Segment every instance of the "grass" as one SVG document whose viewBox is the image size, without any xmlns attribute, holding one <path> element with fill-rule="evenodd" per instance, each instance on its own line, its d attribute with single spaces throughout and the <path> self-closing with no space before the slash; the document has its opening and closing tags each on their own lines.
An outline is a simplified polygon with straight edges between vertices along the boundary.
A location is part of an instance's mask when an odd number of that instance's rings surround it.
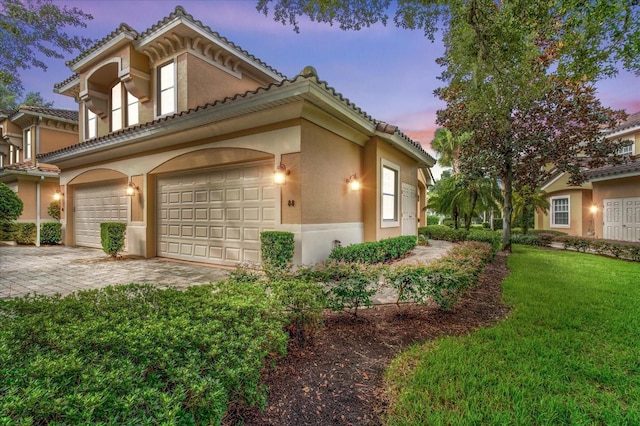
<svg viewBox="0 0 640 426">
<path fill-rule="evenodd" d="M 571 252 L 550 251 L 531 247 L 516 246 L 509 259 L 510 275 L 503 285 L 505 302 L 514 308 L 510 316 L 496 325 L 462 337 L 448 337 L 413 348 L 396 359 L 387 374 L 387 383 L 393 399 L 387 425 L 492 424 L 527 425 L 567 424 L 588 425 L 640 425 L 640 266 L 636 263 Z"/>
</svg>

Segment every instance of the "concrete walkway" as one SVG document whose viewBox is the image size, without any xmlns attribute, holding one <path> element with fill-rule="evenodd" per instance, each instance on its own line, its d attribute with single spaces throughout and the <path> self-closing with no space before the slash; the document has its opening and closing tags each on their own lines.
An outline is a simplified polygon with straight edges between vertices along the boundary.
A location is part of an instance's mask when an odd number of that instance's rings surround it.
<svg viewBox="0 0 640 426">
<path fill-rule="evenodd" d="M 58 294 L 65 295 L 81 290 L 98 289 L 109 285 L 133 283 L 148 283 L 163 288 L 171 287 L 185 288 L 191 285 L 215 282 L 225 279 L 230 269 L 212 265 L 189 263 L 158 258 L 148 259 L 129 257 L 119 260 L 110 260 L 104 252 L 98 249 L 57 246 L 36 247 L 32 246 L 0 246 L 0 299 L 9 299 L 29 294 L 50 295 Z M 430 241 L 430 246 L 417 246 L 410 256 L 402 260 L 401 263 L 427 263 L 444 255 L 454 244 L 443 241 Z M 374 298 L 374 304 L 395 303 L 397 297 L 391 288 L 382 288 Z"/>
<path fill-rule="evenodd" d="M 81 290 L 96 289 L 111 285 L 133 283 L 149 283 L 165 289 L 170 286 L 182 288 L 192 285 L 220 281 L 226 277 L 229 269 L 205 265 L 159 259 L 125 258 L 121 260 L 110 260 L 104 252 L 98 249 L 57 246 L 36 247 L 32 246 L 0 246 L 0 299 L 8 299 L 35 293 L 43 295 L 53 295 L 57 293 L 64 295 Z"/>
</svg>

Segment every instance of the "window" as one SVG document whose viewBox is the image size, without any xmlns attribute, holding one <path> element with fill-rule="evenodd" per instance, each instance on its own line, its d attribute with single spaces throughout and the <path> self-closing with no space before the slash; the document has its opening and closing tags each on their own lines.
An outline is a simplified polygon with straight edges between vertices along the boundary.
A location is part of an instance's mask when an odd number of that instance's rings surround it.
<svg viewBox="0 0 640 426">
<path fill-rule="evenodd" d="M 97 115 L 87 108 L 86 111 L 86 129 L 85 131 L 87 139 L 91 139 L 97 137 Z"/>
<path fill-rule="evenodd" d="M 118 82 L 111 90 L 111 131 L 115 131 L 119 130 L 123 127 L 122 112 L 123 114 L 122 105 L 122 83 Z"/>
<path fill-rule="evenodd" d="M 129 92 L 126 92 L 127 108 L 126 120 L 127 126 L 131 126 L 139 123 L 139 100 Z"/>
<path fill-rule="evenodd" d="M 159 83 L 158 87 L 159 93 L 158 100 L 159 98 L 159 103 L 158 107 L 159 115 L 166 115 L 175 112 L 176 108 L 175 104 L 176 100 L 175 73 L 175 62 L 171 62 L 160 67 L 158 71 L 158 79 Z"/>
<path fill-rule="evenodd" d="M 1 154 L 0 152 L 0 169 L 3 169 L 4 167 L 4 154 Z"/>
<path fill-rule="evenodd" d="M 382 227 L 399 226 L 399 213 L 398 215 L 399 207 L 398 191 L 399 183 L 399 168 L 391 163 L 384 160 L 382 160 L 381 193 L 381 205 Z"/>
<path fill-rule="evenodd" d="M 30 128 L 25 130 L 24 139 L 24 151 L 25 149 L 24 156 L 25 160 L 30 160 L 32 156 L 32 129 Z"/>
<path fill-rule="evenodd" d="M 12 164 L 20 162 L 19 161 L 19 149 L 13 145 L 9 145 L 9 160 L 8 164 Z"/>
<path fill-rule="evenodd" d="M 564 196 L 562 197 L 551 197 L 551 227 L 570 227 L 570 200 L 569 196 Z"/>
<path fill-rule="evenodd" d="M 634 155 L 633 148 L 634 148 L 634 144 L 632 143 L 627 144 L 629 145 L 623 146 L 617 151 L 617 154 L 622 156 L 629 155 Z"/>
</svg>

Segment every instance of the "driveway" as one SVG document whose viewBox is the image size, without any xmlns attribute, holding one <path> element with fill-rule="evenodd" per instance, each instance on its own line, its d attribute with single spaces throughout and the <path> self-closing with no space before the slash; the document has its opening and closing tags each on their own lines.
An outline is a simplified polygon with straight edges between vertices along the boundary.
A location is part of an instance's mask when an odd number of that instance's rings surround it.
<svg viewBox="0 0 640 426">
<path fill-rule="evenodd" d="M 64 295 L 81 290 L 96 289 L 115 284 L 138 283 L 148 283 L 163 288 L 169 287 L 184 288 L 192 285 L 219 281 L 225 278 L 229 269 L 213 266 L 174 261 L 157 258 L 149 259 L 125 257 L 121 260 L 110 260 L 102 250 L 87 248 L 75 248 L 63 246 L 48 246 L 44 247 L 26 246 L 0 246 L 0 299 L 8 299 L 35 293 L 45 295 L 53 295 L 57 293 Z"/>
</svg>

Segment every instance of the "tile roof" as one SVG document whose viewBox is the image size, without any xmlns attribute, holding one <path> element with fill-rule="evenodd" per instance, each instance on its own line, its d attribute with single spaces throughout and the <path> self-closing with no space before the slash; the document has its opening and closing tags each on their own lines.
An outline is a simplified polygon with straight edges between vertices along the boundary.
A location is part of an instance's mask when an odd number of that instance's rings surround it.
<svg viewBox="0 0 640 426">
<path fill-rule="evenodd" d="M 611 166 L 607 166 L 587 171 L 586 174 L 587 180 L 591 180 L 593 179 L 619 175 L 624 174 L 632 173 L 640 175 L 640 156 L 635 156 L 628 162 Z"/>
<path fill-rule="evenodd" d="M 120 138 L 124 135 L 137 133 L 142 130 L 158 126 L 164 123 L 174 123 L 192 116 L 205 113 L 205 111 L 215 111 L 216 108 L 279 90 L 287 87 L 299 81 L 308 80 L 313 82 L 325 91 L 337 101 L 370 123 L 375 130 L 390 135 L 396 135 L 410 145 L 422 155 L 431 160 L 435 161 L 431 155 L 427 153 L 420 143 L 414 141 L 396 127 L 374 119 L 368 114 L 325 82 L 318 79 L 315 70 L 309 71 L 307 67 L 302 74 L 292 79 L 284 80 L 278 83 L 273 83 L 266 87 L 261 87 L 255 90 L 236 95 L 219 100 L 169 116 L 161 117 L 150 122 L 140 124 L 114 132 L 45 154 L 39 154 L 37 158 L 46 158 L 52 156 L 68 154 L 106 145 L 111 141 Z"/>
<path fill-rule="evenodd" d="M 610 129 L 607 133 L 615 133 L 629 129 L 635 127 L 640 127 L 640 112 L 635 112 L 637 113 L 630 114 L 625 121 L 614 127 Z"/>
<path fill-rule="evenodd" d="M 54 108 L 50 108 L 31 106 L 21 105 L 18 110 L 11 115 L 10 119 L 16 115 L 22 112 L 31 112 L 38 115 L 46 115 L 52 117 L 78 122 L 78 110 L 71 110 Z"/>
<path fill-rule="evenodd" d="M 33 172 L 56 173 L 60 174 L 60 169 L 57 167 L 52 165 L 38 164 L 35 167 L 31 162 L 27 161 L 28 162 L 16 163 L 4 166 L 4 170 L 11 171 Z"/>
<path fill-rule="evenodd" d="M 226 38 L 205 25 L 200 21 L 195 19 L 192 15 L 188 14 L 182 6 L 176 6 L 175 10 L 169 15 L 141 33 L 139 33 L 125 23 L 120 24 L 118 28 L 102 39 L 97 42 L 91 47 L 72 60 L 66 62 L 67 67 L 71 67 L 121 34 L 126 34 L 130 36 L 135 40 L 140 40 L 167 24 L 172 20 L 176 18 L 183 18 L 189 21 L 214 38 L 219 40 L 228 46 L 266 68 L 283 79 L 287 77 L 286 76 Z M 71 82 L 78 75 L 76 74 L 53 86 L 57 89 Z"/>
<path fill-rule="evenodd" d="M 130 35 L 133 39 L 137 38 L 138 34 L 135 30 L 125 23 L 121 23 L 119 27 L 103 38 L 95 43 L 92 47 L 82 52 L 79 56 L 65 63 L 68 67 L 71 67 L 81 60 L 89 55 L 94 51 L 105 45 L 107 43 L 121 34 L 126 34 Z"/>
</svg>

